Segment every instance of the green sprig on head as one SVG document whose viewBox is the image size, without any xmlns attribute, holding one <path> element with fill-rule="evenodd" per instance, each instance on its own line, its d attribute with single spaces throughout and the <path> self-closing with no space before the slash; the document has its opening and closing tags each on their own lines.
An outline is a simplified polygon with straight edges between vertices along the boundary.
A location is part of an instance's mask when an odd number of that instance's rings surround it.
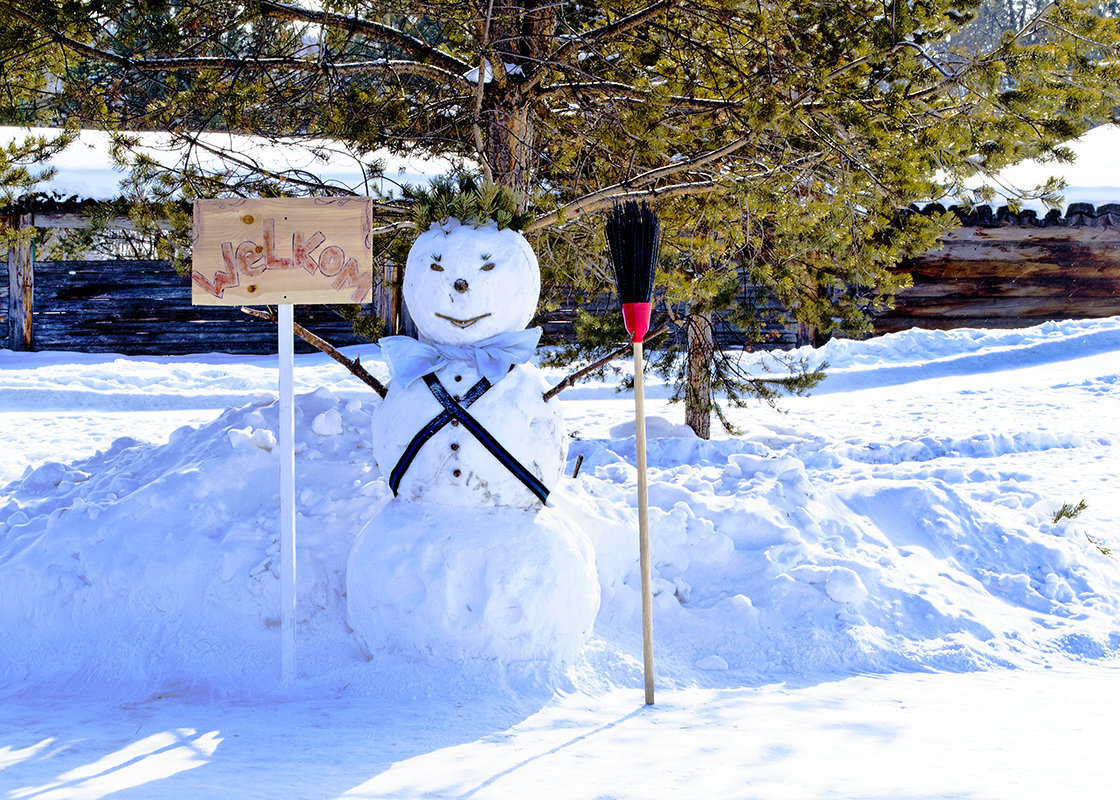
<svg viewBox="0 0 1120 800">
<path fill-rule="evenodd" d="M 464 172 L 452 177 L 435 178 L 428 189 L 407 187 L 404 193 L 405 198 L 414 201 L 413 220 L 419 231 L 427 230 L 434 224 L 445 224 L 451 217 L 476 228 L 495 223 L 500 231 L 507 228 L 517 231 L 523 230 L 532 219 L 532 215 L 520 208 L 520 197 L 514 190 L 491 182 L 481 182 L 474 176 Z"/>
</svg>

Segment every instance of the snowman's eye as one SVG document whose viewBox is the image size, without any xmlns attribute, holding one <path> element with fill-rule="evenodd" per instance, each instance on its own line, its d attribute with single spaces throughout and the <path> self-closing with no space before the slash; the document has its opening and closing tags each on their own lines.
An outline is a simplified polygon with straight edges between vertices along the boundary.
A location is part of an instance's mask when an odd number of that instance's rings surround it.
<svg viewBox="0 0 1120 800">
<path fill-rule="evenodd" d="M 430 264 L 430 269 L 434 271 L 441 272 L 445 269 L 440 265 L 434 262 Z"/>
<path fill-rule="evenodd" d="M 489 271 L 495 268 L 495 262 L 488 262 L 483 264 L 481 268 L 482 271 Z"/>
</svg>

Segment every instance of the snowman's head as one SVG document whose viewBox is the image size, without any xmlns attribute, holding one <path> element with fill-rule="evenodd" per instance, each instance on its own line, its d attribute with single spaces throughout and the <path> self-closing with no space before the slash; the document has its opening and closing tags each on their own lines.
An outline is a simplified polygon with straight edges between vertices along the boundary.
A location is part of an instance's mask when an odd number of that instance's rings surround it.
<svg viewBox="0 0 1120 800">
<path fill-rule="evenodd" d="M 510 229 L 499 230 L 496 224 L 475 228 L 452 219 L 431 227 L 417 238 L 408 255 L 403 290 L 408 310 L 423 337 L 433 342 L 454 345 L 472 344 L 502 333 L 524 329 L 535 313 L 540 291 L 540 277 L 537 259 L 526 239 L 519 233 Z"/>
</svg>

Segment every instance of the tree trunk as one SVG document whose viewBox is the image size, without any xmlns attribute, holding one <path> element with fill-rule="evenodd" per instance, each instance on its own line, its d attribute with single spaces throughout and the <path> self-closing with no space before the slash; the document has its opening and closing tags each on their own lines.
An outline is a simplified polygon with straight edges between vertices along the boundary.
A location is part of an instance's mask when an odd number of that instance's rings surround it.
<svg viewBox="0 0 1120 800">
<path fill-rule="evenodd" d="M 497 184 L 512 188 L 527 198 L 533 185 L 535 168 L 535 118 L 528 99 L 517 92 L 517 85 L 544 60 L 555 46 L 557 4 L 550 0 L 508 0 L 493 6 L 488 35 L 487 60 L 502 62 L 491 67 L 505 72 L 505 78 L 486 85 L 480 109 L 484 157 Z"/>
<path fill-rule="evenodd" d="M 686 321 L 687 367 L 685 402 L 685 422 L 701 439 L 710 439 L 710 432 L 712 401 L 712 382 L 711 373 L 715 347 L 714 331 L 711 313 L 689 314 Z"/>
<path fill-rule="evenodd" d="M 533 128 L 527 107 L 509 108 L 500 103 L 483 108 L 483 117 L 485 121 L 485 156 L 495 183 L 517 190 L 524 200 L 529 194 L 533 178 L 533 166 L 531 159 L 533 140 Z"/>
</svg>

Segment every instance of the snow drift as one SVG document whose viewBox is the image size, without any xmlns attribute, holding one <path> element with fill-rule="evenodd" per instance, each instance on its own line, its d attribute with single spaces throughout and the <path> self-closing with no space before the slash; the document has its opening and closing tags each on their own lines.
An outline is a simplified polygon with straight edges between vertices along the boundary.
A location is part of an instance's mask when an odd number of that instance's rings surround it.
<svg viewBox="0 0 1120 800">
<path fill-rule="evenodd" d="M 834 364 L 819 397 L 787 401 L 785 414 L 757 407 L 734 413 L 745 434 L 703 442 L 665 419 L 650 420 L 650 496 L 658 680 L 672 685 L 743 686 L 793 676 L 941 669 L 953 671 L 1102 658 L 1120 651 L 1120 573 L 1108 547 L 1116 545 L 1116 398 L 1120 388 L 1120 319 L 1050 325 L 1015 333 L 914 331 L 864 343 L 834 342 L 813 355 Z M 279 608 L 276 420 L 267 367 L 216 357 L 120 360 L 113 392 L 131 384 L 162 387 L 168 409 L 184 408 L 183 397 L 245 398 L 204 424 L 177 428 L 164 443 L 124 437 L 90 456 L 67 458 L 81 443 L 56 432 L 58 459 L 33 463 L 0 492 L 0 684 L 10 688 L 56 681 L 144 687 L 188 686 L 233 693 L 259 691 L 278 682 Z M 327 385 L 297 397 L 297 508 L 300 671 L 305 680 L 374 684 L 419 671 L 441 676 L 526 674 L 522 664 L 434 662 L 418 666 L 384 651 L 368 662 L 346 626 L 345 563 L 355 535 L 389 498 L 370 456 L 370 411 L 379 400 L 313 355 L 296 370 Z M 564 401 L 573 436 L 566 475 L 583 458 L 578 479 L 564 478 L 551 500 L 581 526 L 593 542 L 602 600 L 592 641 L 571 664 L 546 664 L 533 680 L 640 685 L 640 613 L 632 436 L 626 428 L 627 399 L 592 399 L 594 385 Z M 114 407 L 102 398 L 107 358 L 3 352 L 0 381 L 36 398 L 69 391 L 93 414 Z M 1052 520 L 1061 503 L 1084 498 L 1090 509 L 1077 519 Z M 903 366 L 921 370 L 902 383 L 893 371 Z M 9 426 L 3 437 L 17 443 L 22 432 Z M 662 419 L 676 410 L 654 402 Z"/>
</svg>

